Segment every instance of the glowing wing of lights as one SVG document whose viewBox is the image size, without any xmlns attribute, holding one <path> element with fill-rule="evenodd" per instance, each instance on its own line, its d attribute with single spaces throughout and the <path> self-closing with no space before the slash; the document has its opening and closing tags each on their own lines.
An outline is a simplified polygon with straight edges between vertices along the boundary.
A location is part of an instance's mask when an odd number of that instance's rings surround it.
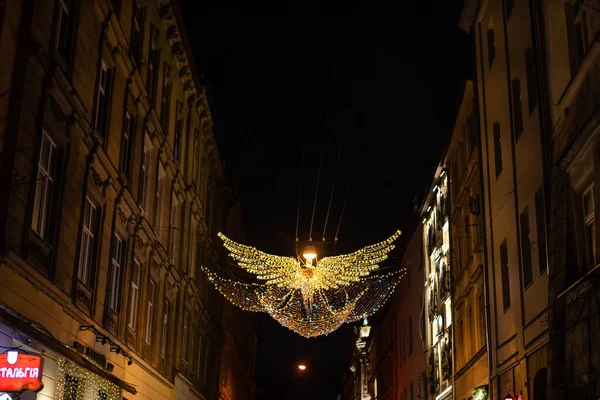
<svg viewBox="0 0 600 400">
<path fill-rule="evenodd" d="M 282 325 L 305 337 L 315 337 L 335 331 L 344 323 L 357 321 L 375 313 L 387 300 L 405 273 L 403 268 L 390 273 L 380 273 L 376 271 L 394 247 L 393 242 L 401 235 L 399 231 L 384 241 L 368 246 L 349 254 L 323 258 L 314 265 L 310 262 L 304 264 L 297 258 L 271 255 L 231 240 L 219 233 L 231 256 L 243 270 L 255 276 L 259 283 L 245 282 L 237 278 L 232 279 L 219 276 L 214 272 L 202 267 L 209 280 L 221 294 L 233 304 L 247 311 L 268 313 Z"/>
</svg>

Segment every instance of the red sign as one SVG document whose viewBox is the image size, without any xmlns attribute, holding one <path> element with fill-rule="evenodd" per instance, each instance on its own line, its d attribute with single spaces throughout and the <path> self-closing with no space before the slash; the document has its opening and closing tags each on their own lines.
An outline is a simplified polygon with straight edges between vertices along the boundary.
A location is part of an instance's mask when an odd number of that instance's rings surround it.
<svg viewBox="0 0 600 400">
<path fill-rule="evenodd" d="M 0 354 L 0 392 L 20 392 L 26 390 L 35 392 L 41 390 L 43 385 L 41 381 L 42 377 L 42 357 L 38 356 L 24 354 L 14 351 L 10 351 L 4 354 Z"/>
</svg>

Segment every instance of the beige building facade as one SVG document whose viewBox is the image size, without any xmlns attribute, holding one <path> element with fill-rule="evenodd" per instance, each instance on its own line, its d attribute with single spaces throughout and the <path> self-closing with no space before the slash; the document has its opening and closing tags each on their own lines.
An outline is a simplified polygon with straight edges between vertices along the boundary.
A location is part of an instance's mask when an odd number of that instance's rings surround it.
<svg viewBox="0 0 600 400">
<path fill-rule="evenodd" d="M 532 26 L 535 15 L 528 2 L 488 1 L 480 3 L 474 25 L 476 78 L 481 139 L 486 258 L 484 264 L 488 270 L 490 328 L 489 332 L 490 382 L 489 390 L 493 399 L 508 396 L 528 398 L 545 398 L 532 384 L 536 378 L 546 374 L 548 333 L 548 282 L 544 171 L 544 158 L 540 104 L 538 64 Z"/>
<path fill-rule="evenodd" d="M 218 268 L 221 257 L 215 233 L 224 229 L 242 231 L 239 206 L 217 147 L 213 129 L 213 109 L 193 61 L 176 2 L 141 0 L 25 0 L 0 2 L 0 52 L 4 61 L 0 69 L 0 122 L 2 162 L 0 166 L 0 277 L 0 346 L 21 348 L 44 357 L 43 388 L 38 394 L 26 393 L 20 398 L 193 399 L 218 399 L 223 385 L 222 353 L 226 347 L 241 366 L 243 387 L 227 399 L 247 399 L 253 397 L 254 326 L 249 315 L 238 315 L 232 322 L 218 295 L 199 272 L 198 265 Z M 243 340 L 223 342 L 235 329 Z"/>
</svg>

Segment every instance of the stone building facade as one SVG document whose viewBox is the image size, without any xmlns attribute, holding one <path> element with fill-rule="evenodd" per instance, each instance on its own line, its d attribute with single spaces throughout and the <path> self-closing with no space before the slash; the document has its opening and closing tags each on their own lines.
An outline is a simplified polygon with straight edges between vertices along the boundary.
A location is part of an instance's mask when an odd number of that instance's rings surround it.
<svg viewBox="0 0 600 400">
<path fill-rule="evenodd" d="M 44 387 L 36 398 L 219 399 L 225 377 L 241 375 L 242 386 L 224 396 L 229 399 L 253 398 L 254 326 L 250 316 L 237 313 L 234 317 L 199 271 L 197 265 L 218 268 L 222 254 L 215 235 L 221 229 L 242 232 L 239 204 L 218 151 L 213 130 L 213 111 L 201 77 L 195 67 L 176 2 L 143 0 L 13 0 L 0 2 L 0 52 L 4 61 L 0 70 L 0 124 L 1 135 L 0 194 L 0 345 L 21 346 L 44 356 Z M 222 365 L 224 358 L 237 365 Z"/>
<path fill-rule="evenodd" d="M 450 181 L 445 153 L 435 172 L 431 188 L 423 204 L 422 210 L 423 226 L 424 277 L 424 332 L 425 354 L 427 361 L 427 387 L 426 398 L 440 400 L 453 398 L 453 329 L 452 310 L 453 306 L 452 291 L 450 243 L 452 239 L 450 235 Z"/>
<path fill-rule="evenodd" d="M 536 1 L 537 35 L 542 76 L 547 80 L 542 87 L 544 100 L 541 104 L 548 133 L 546 143 L 549 183 L 549 277 L 550 339 L 548 359 L 548 399 L 596 399 L 600 394 L 600 356 L 597 350 L 600 345 L 600 271 L 598 267 L 599 233 L 596 217 L 599 207 L 600 167 L 600 103 L 599 90 L 600 44 L 597 40 L 600 30 L 600 3 L 596 1 Z M 540 384 L 546 384 L 546 376 L 539 378 Z"/>
<path fill-rule="evenodd" d="M 473 389 L 482 387 L 485 391 L 488 384 L 487 330 L 486 305 L 489 301 L 486 289 L 486 278 L 483 236 L 481 173 L 481 165 L 479 161 L 478 126 L 473 81 L 467 78 L 463 84 L 462 98 L 447 149 L 447 157 L 450 177 L 450 203 L 449 207 L 451 238 L 450 250 L 452 257 L 451 265 L 454 332 L 456 339 L 454 343 L 454 392 L 457 399 L 467 399 L 473 396 Z"/>
</svg>

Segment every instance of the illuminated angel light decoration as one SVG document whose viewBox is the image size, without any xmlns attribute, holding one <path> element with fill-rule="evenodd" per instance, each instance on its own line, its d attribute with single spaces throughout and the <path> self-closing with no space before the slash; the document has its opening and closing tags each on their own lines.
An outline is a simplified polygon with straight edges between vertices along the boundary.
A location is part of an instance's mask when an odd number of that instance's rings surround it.
<svg viewBox="0 0 600 400">
<path fill-rule="evenodd" d="M 255 278 L 257 282 L 246 282 L 238 278 L 232 279 L 220 276 L 206 268 L 201 267 L 217 290 L 233 304 L 247 311 L 268 313 L 282 325 L 304 337 L 315 337 L 335 331 L 343 324 L 363 319 L 375 313 L 387 300 L 404 274 L 406 269 L 400 269 L 387 273 L 378 272 L 379 264 L 388 258 L 388 254 L 394 247 L 393 243 L 402 232 L 398 231 L 386 240 L 363 248 L 350 254 L 326 257 L 318 260 L 316 251 L 310 246 L 305 249 L 302 256 L 294 257 L 271 255 L 249 246 L 238 243 L 219 233 L 219 237 L 239 267 Z"/>
</svg>

